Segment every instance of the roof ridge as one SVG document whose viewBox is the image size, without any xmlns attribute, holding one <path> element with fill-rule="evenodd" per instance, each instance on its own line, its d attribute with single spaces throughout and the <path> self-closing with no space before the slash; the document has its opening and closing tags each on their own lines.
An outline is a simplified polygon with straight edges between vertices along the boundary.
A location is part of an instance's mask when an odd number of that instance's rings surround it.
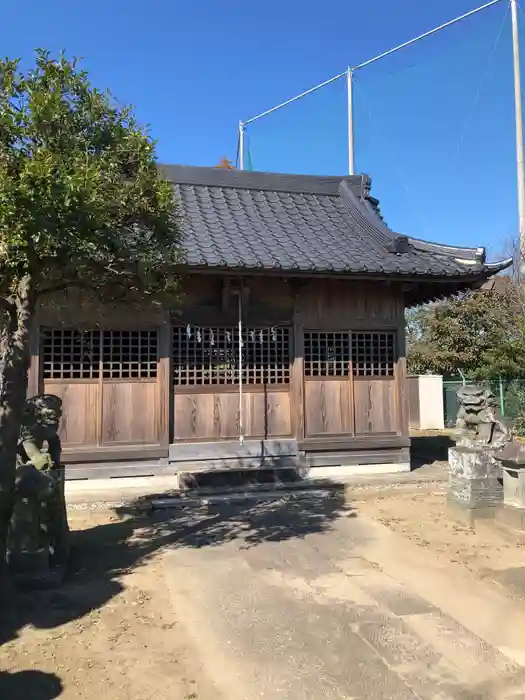
<svg viewBox="0 0 525 700">
<path fill-rule="evenodd" d="M 327 176 L 232 170 L 211 167 L 176 165 L 166 165 L 158 164 L 159 171 L 170 181 L 179 185 L 191 185 L 267 191 L 314 194 L 339 197 L 339 184 L 344 181 L 361 195 L 365 195 L 365 188 L 369 187 L 370 179 L 367 175 Z"/>
<path fill-rule="evenodd" d="M 486 264 L 486 249 L 482 247 L 468 247 L 445 244 L 422 240 L 396 232 L 388 227 L 380 217 L 352 192 L 344 180 L 340 185 L 341 198 L 347 207 L 351 208 L 353 215 L 365 221 L 369 232 L 379 242 L 388 247 L 398 238 L 403 238 L 417 250 L 442 255 L 470 263 Z M 382 237 L 388 239 L 383 243 Z"/>
<path fill-rule="evenodd" d="M 341 199 L 353 217 L 365 224 L 367 233 L 373 237 L 376 242 L 386 248 L 393 243 L 397 234 L 389 228 L 375 211 L 366 207 L 362 199 L 357 197 L 345 181 L 341 181 L 339 191 Z"/>
<path fill-rule="evenodd" d="M 484 264 L 486 260 L 486 251 L 485 247 L 467 247 L 448 244 L 443 244 L 419 239 L 409 236 L 408 238 L 411 245 L 418 250 L 452 257 L 456 259 L 461 256 L 461 259 Z"/>
</svg>

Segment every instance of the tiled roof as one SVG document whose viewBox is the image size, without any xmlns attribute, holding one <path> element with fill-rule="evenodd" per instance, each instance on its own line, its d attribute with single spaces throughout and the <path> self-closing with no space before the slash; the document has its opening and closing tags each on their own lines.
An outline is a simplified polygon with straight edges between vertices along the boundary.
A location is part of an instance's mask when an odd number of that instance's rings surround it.
<svg viewBox="0 0 525 700">
<path fill-rule="evenodd" d="M 160 166 L 164 176 L 173 182 L 181 207 L 187 264 L 191 267 L 267 270 L 279 270 L 298 273 L 371 274 L 418 277 L 485 277 L 508 266 L 509 260 L 486 265 L 484 250 L 440 245 L 398 235 L 385 224 L 380 215 L 377 201 L 370 196 L 370 181 L 367 176 L 337 177 L 302 176 L 233 171 L 221 169 L 184 166 Z"/>
</svg>

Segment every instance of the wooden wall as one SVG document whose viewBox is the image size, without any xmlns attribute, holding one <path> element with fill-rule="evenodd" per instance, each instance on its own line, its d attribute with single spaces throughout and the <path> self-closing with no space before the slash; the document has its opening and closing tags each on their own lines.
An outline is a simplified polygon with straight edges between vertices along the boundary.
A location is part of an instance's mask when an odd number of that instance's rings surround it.
<svg viewBox="0 0 525 700">
<path fill-rule="evenodd" d="M 244 300 L 245 326 L 288 328 L 290 336 L 289 383 L 248 385 L 243 387 L 244 434 L 246 439 L 295 438 L 301 443 L 315 445 L 316 440 L 347 438 L 349 446 L 358 439 L 391 436 L 408 435 L 408 412 L 406 407 L 403 299 L 398 287 L 380 282 L 367 283 L 341 280 L 317 280 L 313 282 L 252 277 L 244 280 L 249 292 Z M 159 335 L 158 372 L 154 380 L 99 378 L 95 380 L 43 380 L 38 338 L 34 339 L 30 384 L 32 391 L 43 390 L 58 394 L 64 399 L 64 416 L 61 429 L 65 448 L 69 453 L 93 451 L 121 458 L 132 448 L 163 454 L 170 442 L 207 442 L 237 440 L 239 433 L 239 385 L 180 385 L 173 379 L 172 354 L 172 327 L 236 326 L 238 306 L 225 292 L 224 280 L 210 275 L 185 279 L 180 304 L 169 314 L 158 307 L 130 308 L 126 305 L 102 307 L 76 299 L 54 301 L 39 311 L 39 324 L 43 327 L 157 328 Z M 304 333 L 314 331 L 391 331 L 396 337 L 395 369 L 391 376 L 373 377 L 354 376 L 304 377 Z"/>
<path fill-rule="evenodd" d="M 349 437 L 348 446 L 352 446 L 352 439 L 359 439 L 363 437 L 409 435 L 404 406 L 404 309 L 402 295 L 396 286 L 378 283 L 328 281 L 314 285 L 309 285 L 301 289 L 297 300 L 295 317 L 296 335 L 301 336 L 306 331 L 382 331 L 395 334 L 395 364 L 392 376 L 371 377 L 353 376 L 351 367 L 347 377 L 305 378 L 303 391 L 304 413 L 304 444 L 314 446 L 317 438 L 336 438 Z M 299 357 L 296 362 L 302 362 Z"/>
</svg>

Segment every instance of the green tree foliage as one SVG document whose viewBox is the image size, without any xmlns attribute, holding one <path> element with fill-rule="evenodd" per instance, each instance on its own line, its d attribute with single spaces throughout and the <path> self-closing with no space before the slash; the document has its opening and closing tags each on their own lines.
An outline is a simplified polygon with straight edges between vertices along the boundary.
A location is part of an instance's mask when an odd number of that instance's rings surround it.
<svg viewBox="0 0 525 700">
<path fill-rule="evenodd" d="M 445 301 L 410 311 L 408 315 L 408 356 L 409 368 L 412 373 L 437 373 L 445 375 L 456 375 L 461 373 L 470 378 L 482 379 L 487 378 L 525 376 L 525 301 L 523 293 L 516 285 L 505 285 L 504 289 L 480 290 L 464 294 Z"/>
<path fill-rule="evenodd" d="M 95 89 L 75 60 L 52 59 L 47 52 L 39 50 L 34 69 L 23 75 L 16 60 L 0 60 L 0 307 L 6 322 L 0 338 L 4 365 L 0 407 L 0 566 L 4 559 L 5 526 L 9 516 L 10 496 L 14 478 L 16 447 L 26 389 L 29 356 L 28 343 L 37 302 L 42 295 L 73 287 L 94 289 L 103 296 L 171 293 L 175 283 L 170 271 L 180 258 L 179 248 L 180 234 L 171 185 L 160 178 L 155 160 L 154 143 L 135 119 L 131 108 L 117 105 L 108 93 Z"/>
</svg>

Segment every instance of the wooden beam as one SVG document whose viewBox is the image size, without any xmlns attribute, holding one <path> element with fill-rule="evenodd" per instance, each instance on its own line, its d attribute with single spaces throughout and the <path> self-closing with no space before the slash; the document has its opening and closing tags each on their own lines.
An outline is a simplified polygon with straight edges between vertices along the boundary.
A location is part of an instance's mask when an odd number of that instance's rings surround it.
<svg viewBox="0 0 525 700">
<path fill-rule="evenodd" d="M 65 474 L 66 481 L 84 480 L 91 479 L 102 479 L 139 477 L 162 476 L 173 474 L 173 470 L 170 471 L 168 465 L 162 460 L 155 460 L 139 460 L 128 462 L 119 462 L 107 461 L 92 463 L 72 463 L 66 465 Z"/>
<path fill-rule="evenodd" d="M 347 450 L 373 450 L 379 448 L 401 449 L 410 447 L 410 439 L 407 437 L 403 437 L 392 435 L 385 436 L 377 435 L 371 435 L 367 437 L 331 436 L 322 437 L 308 438 L 298 442 L 298 450 L 307 452 L 314 451 Z"/>
<path fill-rule="evenodd" d="M 286 439 L 264 440 L 246 440 L 244 445 L 240 445 L 238 440 L 186 443 L 174 443 L 169 446 L 169 456 L 170 462 L 184 462 L 218 460 L 270 457 L 285 457 L 297 455 L 297 442 L 293 439 Z"/>
<path fill-rule="evenodd" d="M 124 462 L 136 460 L 167 459 L 169 451 L 167 447 L 151 446 L 125 448 L 121 446 L 113 448 L 93 446 L 91 449 L 83 445 L 80 449 L 68 448 L 63 448 L 61 460 L 65 464 L 119 461 Z"/>
<path fill-rule="evenodd" d="M 300 456 L 290 456 L 268 457 L 251 457 L 231 459 L 214 459 L 202 461 L 190 462 L 170 462 L 170 469 L 176 473 L 181 473 L 239 471 L 272 470 L 295 470 L 305 466 Z"/>
</svg>

